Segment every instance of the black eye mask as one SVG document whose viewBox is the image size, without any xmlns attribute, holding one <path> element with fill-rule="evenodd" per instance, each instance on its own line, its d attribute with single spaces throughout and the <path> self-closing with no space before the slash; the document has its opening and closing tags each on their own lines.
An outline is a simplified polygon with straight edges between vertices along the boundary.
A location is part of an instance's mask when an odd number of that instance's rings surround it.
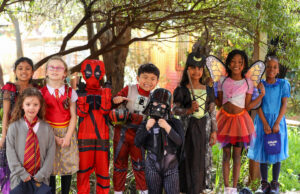
<svg viewBox="0 0 300 194">
<path fill-rule="evenodd" d="M 99 80 L 100 76 L 101 76 L 101 72 L 100 67 L 98 64 L 95 69 L 94 74 L 96 79 Z"/>
<path fill-rule="evenodd" d="M 85 75 L 85 76 L 88 80 L 92 75 L 92 69 L 90 64 L 87 64 L 85 70 L 84 69 Z"/>
</svg>

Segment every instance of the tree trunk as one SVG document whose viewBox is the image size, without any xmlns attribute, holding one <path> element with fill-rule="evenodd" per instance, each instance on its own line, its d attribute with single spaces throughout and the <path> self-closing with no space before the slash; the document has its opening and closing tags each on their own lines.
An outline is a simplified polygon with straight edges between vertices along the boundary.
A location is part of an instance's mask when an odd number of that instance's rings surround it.
<svg viewBox="0 0 300 194">
<path fill-rule="evenodd" d="M 264 61 L 265 56 L 267 52 L 266 44 L 267 42 L 267 36 L 265 33 L 261 32 L 258 30 L 256 30 L 254 42 L 253 61 L 262 60 Z M 249 184 L 254 181 L 261 178 L 260 177 L 259 163 L 252 160 L 249 160 Z M 257 113 L 257 110 L 251 110 L 251 115 L 253 121 Z"/>
<path fill-rule="evenodd" d="M 17 52 L 17 58 L 19 58 L 23 56 L 23 54 L 22 43 L 20 30 L 19 23 L 18 19 L 11 14 L 9 14 L 10 17 L 15 29 L 16 44 Z"/>
<path fill-rule="evenodd" d="M 88 40 L 92 39 L 94 36 L 95 35 L 94 30 L 94 26 L 92 20 L 91 22 L 91 18 L 87 19 L 87 24 L 86 22 L 87 30 Z M 90 52 L 92 56 L 97 50 L 97 46 L 96 42 L 90 47 Z M 93 59 L 98 59 L 96 60 L 100 59 L 98 57 L 94 57 Z"/>
<path fill-rule="evenodd" d="M 122 89 L 124 84 L 124 71 L 127 57 L 129 49 L 129 45 L 128 47 L 119 48 L 108 53 L 103 54 L 103 59 L 105 66 L 107 79 L 111 81 L 112 83 L 112 94 L 114 95 Z M 123 35 L 117 42 L 116 44 L 123 44 L 128 42 L 131 38 L 131 28 L 127 28 L 125 33 Z M 106 45 L 112 38 L 112 33 L 111 31 L 107 31 L 100 39 L 101 45 L 102 46 Z"/>
</svg>

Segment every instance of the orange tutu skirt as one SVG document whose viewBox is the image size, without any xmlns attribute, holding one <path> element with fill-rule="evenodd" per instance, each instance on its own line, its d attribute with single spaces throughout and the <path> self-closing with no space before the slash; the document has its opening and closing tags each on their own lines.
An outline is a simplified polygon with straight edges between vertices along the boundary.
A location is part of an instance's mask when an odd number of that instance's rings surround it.
<svg viewBox="0 0 300 194">
<path fill-rule="evenodd" d="M 225 111 L 226 110 L 221 109 L 217 114 L 216 118 L 217 120 L 217 125 L 218 129 L 217 134 L 217 140 L 224 146 L 229 143 L 234 145 L 238 142 L 241 142 L 245 144 L 249 144 L 252 138 L 255 134 L 255 131 L 253 122 L 250 116 L 246 110 L 244 110 L 240 113 L 236 114 L 230 114 Z"/>
</svg>

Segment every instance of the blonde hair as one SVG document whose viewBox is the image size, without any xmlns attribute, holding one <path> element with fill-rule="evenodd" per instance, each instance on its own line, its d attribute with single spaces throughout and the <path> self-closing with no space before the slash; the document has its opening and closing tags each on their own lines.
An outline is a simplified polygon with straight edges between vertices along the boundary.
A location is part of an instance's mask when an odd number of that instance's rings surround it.
<svg viewBox="0 0 300 194">
<path fill-rule="evenodd" d="M 37 88 L 31 87 L 30 88 L 26 88 L 21 94 L 22 95 L 18 96 L 18 99 L 13 110 L 11 119 L 10 119 L 9 123 L 11 123 L 20 119 L 25 116 L 24 115 L 23 104 L 24 100 L 28 97 L 37 97 L 40 103 L 40 108 L 37 115 L 42 121 L 44 119 L 45 111 L 45 104 L 44 99 L 41 93 Z"/>
<path fill-rule="evenodd" d="M 48 67 L 49 62 L 55 60 L 57 60 L 63 63 L 65 70 L 66 75 L 67 73 L 66 78 L 68 75 L 68 68 L 67 64 L 63 59 L 61 56 L 57 55 L 53 56 L 46 62 L 46 72 L 44 73 L 47 73 Z"/>
</svg>

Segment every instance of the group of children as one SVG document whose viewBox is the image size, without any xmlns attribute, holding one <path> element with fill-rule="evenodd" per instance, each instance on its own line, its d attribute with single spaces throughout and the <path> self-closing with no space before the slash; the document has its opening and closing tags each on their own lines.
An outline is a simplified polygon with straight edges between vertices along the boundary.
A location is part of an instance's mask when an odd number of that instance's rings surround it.
<svg viewBox="0 0 300 194">
<path fill-rule="evenodd" d="M 279 182 L 280 162 L 288 157 L 287 136 L 287 129 L 284 116 L 286 109 L 287 99 L 290 95 L 290 86 L 286 80 L 275 78 L 279 72 L 279 60 L 273 56 L 266 58 L 266 80 L 259 84 L 260 95 L 252 101 L 253 85 L 251 80 L 245 78 L 245 73 L 248 68 L 248 60 L 244 51 L 234 50 L 228 54 L 225 64 L 228 76 L 222 77 L 218 84 L 218 94 L 215 98 L 214 90 L 203 77 L 206 60 L 204 56 L 194 53 L 189 54 L 180 85 L 175 89 L 172 102 L 172 94 L 168 90 L 161 88 L 154 90 L 158 84 L 160 72 L 156 66 L 150 63 L 142 65 L 138 68 L 137 84 L 125 86 L 116 96 L 111 97 L 111 86 L 100 87 L 100 81 L 105 73 L 104 63 L 96 60 L 85 60 L 80 69 L 86 84 L 79 83 L 77 92 L 66 84 L 67 66 L 62 58 L 54 56 L 46 64 L 46 85 L 40 88 L 31 84 L 33 72 L 33 62 L 28 58 L 22 57 L 16 61 L 14 68 L 16 83 L 7 83 L 2 89 L 3 107 L 2 136 L 0 141 L 1 153 L 0 180 L 2 192 L 9 193 L 11 189 L 25 192 L 23 184 L 31 182 L 38 190 L 42 183 L 51 186 L 51 193 L 55 194 L 56 186 L 55 175 L 61 175 L 61 192 L 69 194 L 72 174 L 77 173 L 77 185 L 78 193 L 90 193 L 89 179 L 90 173 L 95 172 L 97 193 L 108 193 L 110 187 L 109 164 L 109 131 L 108 114 L 114 126 L 113 149 L 114 158 L 113 183 L 115 193 L 124 193 L 128 166 L 128 157 L 130 156 L 137 189 L 142 193 L 160 194 L 164 189 L 167 194 L 190 193 L 201 193 L 212 186 L 210 173 L 212 157 L 211 147 L 218 141 L 223 149 L 223 173 L 225 193 L 237 193 L 237 185 L 240 169 L 242 149 L 250 146 L 248 157 L 260 163 L 261 187 L 256 193 L 279 193 Z M 267 154 L 264 149 L 264 134 L 279 133 L 281 138 L 281 151 L 277 154 Z M 261 102 L 254 124 L 247 111 Z M 233 159 L 233 186 L 229 187 L 229 176 L 231 155 Z M 268 182 L 268 164 L 273 164 L 273 179 L 270 185 Z M 79 116 L 78 127 L 78 137 L 76 131 L 77 115 Z M 216 114 L 216 104 L 220 109 Z M 180 120 L 173 116 L 178 115 Z"/>
</svg>

